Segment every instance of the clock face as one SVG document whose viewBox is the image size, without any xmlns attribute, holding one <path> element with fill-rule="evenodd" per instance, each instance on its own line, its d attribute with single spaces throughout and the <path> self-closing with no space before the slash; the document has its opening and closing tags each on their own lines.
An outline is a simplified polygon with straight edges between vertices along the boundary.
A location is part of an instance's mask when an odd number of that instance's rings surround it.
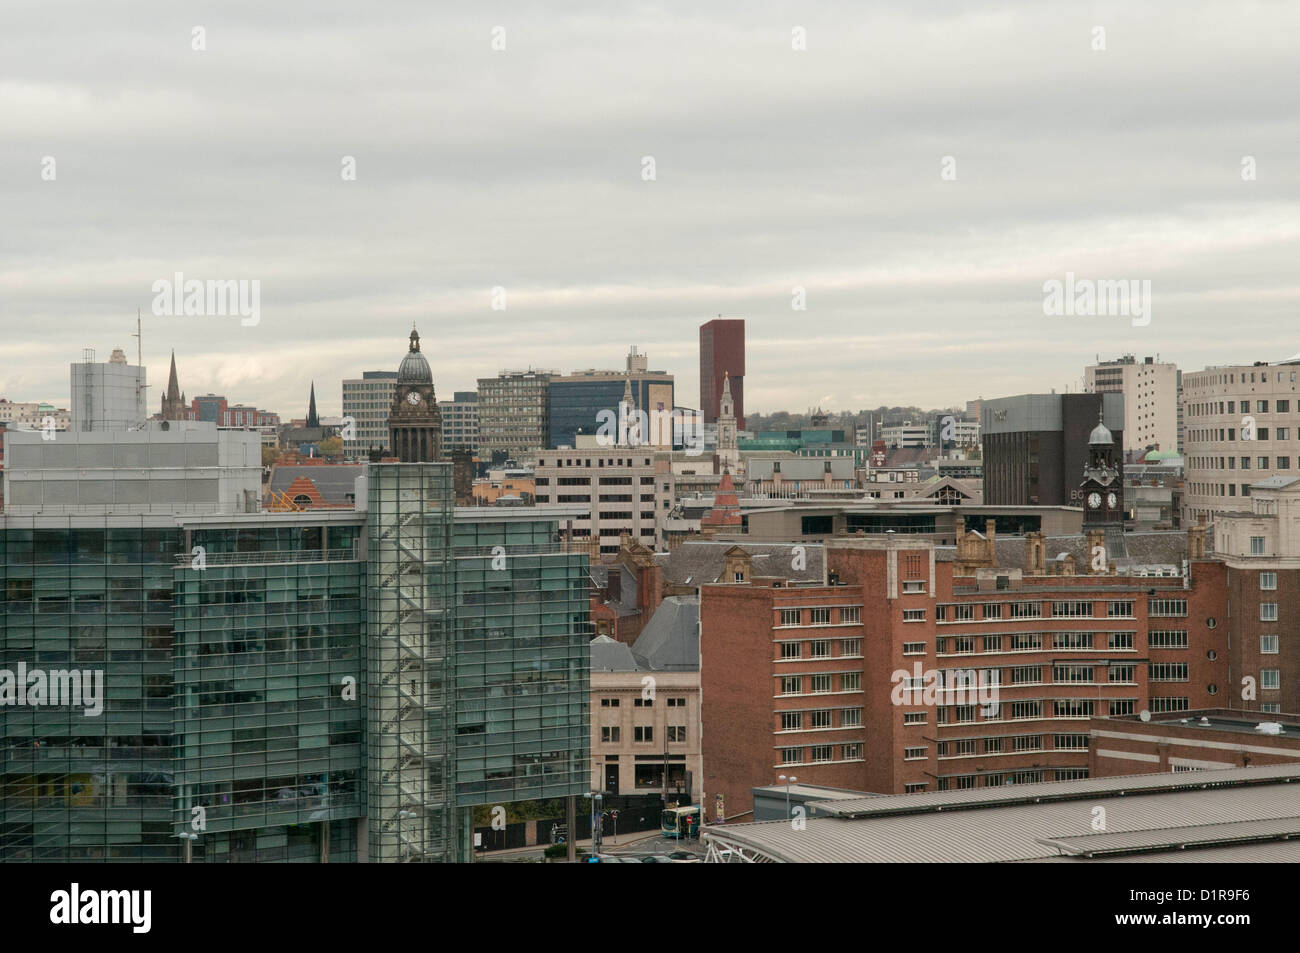
<svg viewBox="0 0 1300 953">
<path fill-rule="evenodd" d="M 418 405 L 421 400 L 421 395 L 417 392 L 409 392 L 406 397 L 407 402 L 413 406 Z"/>
<path fill-rule="evenodd" d="M 1089 507 L 1096 509 L 1100 507 L 1101 503 L 1101 497 L 1099 493 L 1094 492 L 1089 494 L 1087 500 Z"/>
<path fill-rule="evenodd" d="M 1117 495 L 1113 492 L 1108 494 L 1107 499 L 1107 506 L 1112 509 L 1116 507 L 1118 500 Z"/>
</svg>

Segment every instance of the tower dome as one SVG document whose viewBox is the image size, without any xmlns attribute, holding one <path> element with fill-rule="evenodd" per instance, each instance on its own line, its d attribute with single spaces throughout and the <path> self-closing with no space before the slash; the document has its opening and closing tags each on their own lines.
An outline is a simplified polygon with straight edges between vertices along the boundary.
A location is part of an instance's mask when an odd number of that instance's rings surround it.
<svg viewBox="0 0 1300 953">
<path fill-rule="evenodd" d="M 1113 436 L 1109 429 L 1104 424 L 1103 419 L 1103 411 L 1099 407 L 1098 424 L 1092 431 L 1089 440 L 1089 446 L 1113 445 L 1114 441 Z"/>
<path fill-rule="evenodd" d="M 409 351 L 403 358 L 399 366 L 397 380 L 398 384 L 432 384 L 432 375 L 430 367 L 424 356 L 420 353 L 419 336 L 417 331 L 413 328 L 410 337 Z"/>
</svg>

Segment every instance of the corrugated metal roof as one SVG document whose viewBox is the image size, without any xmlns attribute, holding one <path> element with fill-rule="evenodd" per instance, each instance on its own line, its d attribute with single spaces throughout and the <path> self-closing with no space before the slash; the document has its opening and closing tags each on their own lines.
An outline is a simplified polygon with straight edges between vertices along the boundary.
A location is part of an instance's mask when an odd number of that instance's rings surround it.
<svg viewBox="0 0 1300 953">
<path fill-rule="evenodd" d="M 961 790 L 875 797 L 817 804 L 825 813 L 848 817 L 931 812 L 947 809 L 1003 805 L 1027 801 L 1076 799 L 1130 792 L 1187 789 L 1215 785 L 1266 782 L 1282 779 L 1300 780 L 1300 764 L 1098 778 L 1064 782 L 1045 782 Z"/>
<path fill-rule="evenodd" d="M 1226 842 L 1277 839 L 1290 835 L 1300 834 L 1300 817 L 1285 817 L 1260 821 L 1245 821 L 1137 831 L 1114 832 L 1041 839 L 1040 843 L 1072 855 L 1088 855 L 1157 848 L 1180 848 L 1204 844 L 1222 844 Z"/>
<path fill-rule="evenodd" d="M 1104 816 L 1108 833 L 1128 834 L 1194 827 L 1218 827 L 1229 834 L 1237 823 L 1275 821 L 1300 815 L 1300 785 L 1297 765 L 1277 767 L 1188 772 L 1175 775 L 1183 790 L 1165 790 L 1154 784 L 1133 786 L 1134 778 L 1096 779 L 1050 785 L 1059 788 L 1074 787 L 1074 796 L 969 810 L 980 802 L 972 798 L 954 809 L 891 815 L 863 811 L 856 817 L 812 817 L 801 821 L 798 829 L 789 821 L 708 826 L 702 832 L 705 839 L 749 848 L 780 862 L 832 863 L 855 862 L 1009 862 L 1053 858 L 1059 851 L 1040 841 L 1094 836 L 1094 819 Z M 818 810 L 833 814 L 852 802 L 817 801 Z M 927 795 L 867 799 L 876 804 Z"/>
</svg>

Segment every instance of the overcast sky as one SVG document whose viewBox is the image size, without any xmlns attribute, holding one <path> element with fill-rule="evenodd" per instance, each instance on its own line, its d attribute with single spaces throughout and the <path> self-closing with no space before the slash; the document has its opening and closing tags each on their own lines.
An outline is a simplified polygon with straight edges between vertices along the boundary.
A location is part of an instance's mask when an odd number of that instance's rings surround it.
<svg viewBox="0 0 1300 953">
<path fill-rule="evenodd" d="M 416 321 L 442 398 L 504 368 L 620 367 L 633 343 L 677 378 L 678 403 L 698 406 L 698 324 L 719 314 L 747 319 L 747 410 L 855 409 L 883 404 L 954 405 L 974 398 L 1078 387 L 1085 363 L 1127 352 L 1177 361 L 1182 368 L 1286 358 L 1300 352 L 1300 68 L 1300 3 L 1040 3 L 860 3 L 680 3 L 218 2 L 45 2 L 0 7 L 0 396 L 68 403 L 68 368 L 84 347 L 135 354 L 134 315 L 142 308 L 151 411 L 157 410 L 172 347 L 188 395 L 209 392 L 301 417 L 312 378 L 322 413 L 340 412 L 340 379 L 398 365 Z M 1044 281 L 1077 277 L 1152 281 L 1151 323 L 1120 317 L 1044 317 Z M 187 278 L 260 281 L 260 323 L 245 327 L 238 316 L 154 316 L 152 283 L 178 272 Z M 794 287 L 806 289 L 806 311 L 791 308 Z M 356 180 L 342 178 L 344 156 L 356 158 Z M 492 310 L 495 286 L 506 289 L 506 310 Z M 1253 157 L 1256 179 L 1243 179 L 1244 156 Z"/>
</svg>

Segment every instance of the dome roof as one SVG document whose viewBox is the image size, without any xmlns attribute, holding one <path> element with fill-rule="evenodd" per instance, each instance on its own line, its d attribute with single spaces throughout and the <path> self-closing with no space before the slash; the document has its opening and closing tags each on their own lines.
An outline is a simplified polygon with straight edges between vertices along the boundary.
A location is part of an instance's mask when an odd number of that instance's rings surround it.
<svg viewBox="0 0 1300 953">
<path fill-rule="evenodd" d="M 1099 422 L 1096 428 L 1090 433 L 1089 444 L 1094 446 L 1099 445 L 1113 445 L 1113 435 L 1103 423 Z"/>
<path fill-rule="evenodd" d="M 397 382 L 409 384 L 432 384 L 432 374 L 428 362 L 420 352 L 418 332 L 413 329 L 410 338 L 409 350 L 400 363 L 398 370 Z"/>
</svg>

